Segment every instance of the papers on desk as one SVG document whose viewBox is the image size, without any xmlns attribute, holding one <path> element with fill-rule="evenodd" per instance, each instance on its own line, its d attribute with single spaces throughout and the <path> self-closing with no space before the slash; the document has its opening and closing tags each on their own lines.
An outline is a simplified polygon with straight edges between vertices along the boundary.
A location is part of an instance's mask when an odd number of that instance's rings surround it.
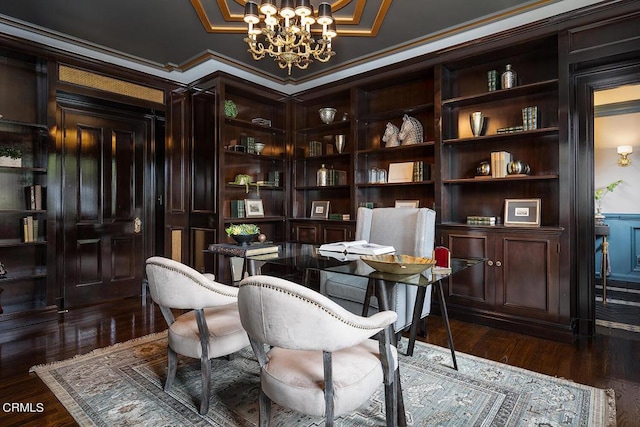
<svg viewBox="0 0 640 427">
<path fill-rule="evenodd" d="M 345 253 L 346 254 L 373 255 L 377 255 L 395 252 L 395 248 L 393 246 L 381 245 L 373 243 L 369 243 L 364 240 L 357 240 L 359 241 L 344 242 L 330 243 L 321 245 L 319 249 L 321 251 Z"/>
</svg>

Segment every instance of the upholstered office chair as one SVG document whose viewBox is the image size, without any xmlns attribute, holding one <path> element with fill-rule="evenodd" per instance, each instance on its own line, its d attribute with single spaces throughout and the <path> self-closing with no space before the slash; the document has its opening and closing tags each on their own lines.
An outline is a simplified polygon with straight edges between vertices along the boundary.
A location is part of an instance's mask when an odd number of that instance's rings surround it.
<svg viewBox="0 0 640 427">
<path fill-rule="evenodd" d="M 335 417 L 352 412 L 368 400 L 384 381 L 385 387 L 387 425 L 396 425 L 399 409 L 404 417 L 399 378 L 397 352 L 391 341 L 391 325 L 398 317 L 393 311 L 384 311 L 369 317 L 362 317 L 349 312 L 324 296 L 308 288 L 277 277 L 259 275 L 246 278 L 239 285 L 238 305 L 242 324 L 250 338 L 251 344 L 261 366 L 259 408 L 259 426 L 269 426 L 272 400 L 280 405 L 308 415 L 326 417 L 326 426 L 332 426 Z M 380 332 L 379 342 L 369 338 Z M 265 345 L 272 346 L 267 354 Z"/>
<path fill-rule="evenodd" d="M 390 245 L 396 249 L 396 253 L 431 258 L 433 253 L 435 233 L 435 211 L 427 208 L 381 208 L 371 209 L 360 207 L 357 212 L 356 231 L 355 240 L 365 240 L 371 243 Z M 320 292 L 347 309 L 361 315 L 369 282 L 366 278 L 321 271 L 320 276 Z M 398 284 L 395 288 L 394 304 L 391 308 L 397 312 L 398 319 L 394 326 L 394 331 L 398 334 L 411 325 L 417 290 L 415 286 Z M 427 290 L 421 318 L 426 317 L 430 313 L 431 291 Z M 369 314 L 373 313 L 379 309 L 376 301 L 371 300 Z"/>
<path fill-rule="evenodd" d="M 211 359 L 231 354 L 249 345 L 248 337 L 241 325 L 237 304 L 237 288 L 214 282 L 211 275 L 206 276 L 183 264 L 163 257 L 151 257 L 145 262 L 151 296 L 154 302 L 158 304 L 169 327 L 168 336 L 168 370 L 164 390 L 169 391 L 173 385 L 177 368 L 177 354 L 200 359 L 202 383 L 200 414 L 208 413 L 209 406 L 209 383 L 211 372 Z M 191 310 L 174 318 L 171 309 Z"/>
</svg>

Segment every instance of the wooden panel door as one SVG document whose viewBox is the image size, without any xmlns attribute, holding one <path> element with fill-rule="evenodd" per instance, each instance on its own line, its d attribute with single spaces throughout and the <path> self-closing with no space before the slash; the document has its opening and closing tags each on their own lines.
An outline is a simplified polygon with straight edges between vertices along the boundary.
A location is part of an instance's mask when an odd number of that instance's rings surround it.
<svg viewBox="0 0 640 427">
<path fill-rule="evenodd" d="M 493 249 L 494 241 L 493 236 L 484 233 L 465 230 L 453 230 L 443 233 L 444 246 L 449 248 L 453 257 L 466 258 L 486 258 L 487 260 L 482 267 L 478 266 L 464 270 L 450 277 L 447 282 L 447 300 L 452 304 L 457 304 L 467 307 L 474 307 L 480 309 L 492 310 L 494 305 L 493 264 Z"/>
<path fill-rule="evenodd" d="M 144 240 L 143 183 L 144 148 L 150 137 L 150 124 L 145 118 L 106 114 L 58 105 L 58 118 L 62 131 L 62 200 L 64 251 L 63 255 L 64 283 L 64 307 L 70 307 L 139 294 L 144 272 L 143 244 Z"/>
<path fill-rule="evenodd" d="M 559 321 L 559 235 L 550 233 L 534 235 L 519 233 L 506 233 L 496 236 L 495 252 L 496 310 L 501 312 L 533 318 L 555 321 Z"/>
</svg>

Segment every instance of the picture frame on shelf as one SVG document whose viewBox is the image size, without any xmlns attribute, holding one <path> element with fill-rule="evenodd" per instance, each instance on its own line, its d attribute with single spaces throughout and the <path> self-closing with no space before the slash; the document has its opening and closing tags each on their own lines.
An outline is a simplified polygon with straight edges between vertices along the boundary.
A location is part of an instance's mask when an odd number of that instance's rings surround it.
<svg viewBox="0 0 640 427">
<path fill-rule="evenodd" d="M 418 208 L 419 206 L 419 200 L 396 200 L 395 203 L 395 208 Z"/>
<path fill-rule="evenodd" d="M 403 162 L 401 163 L 390 163 L 389 168 L 388 179 L 387 183 L 405 183 L 412 182 L 413 178 L 414 162 Z"/>
<path fill-rule="evenodd" d="M 330 201 L 313 201 L 311 211 L 310 218 L 315 219 L 328 219 L 329 211 Z"/>
<path fill-rule="evenodd" d="M 264 217 L 264 210 L 263 203 L 261 199 L 245 199 L 245 217 Z"/>
<path fill-rule="evenodd" d="M 525 226 L 540 227 L 540 213 L 541 199 L 505 199 L 504 224 L 506 226 Z"/>
</svg>

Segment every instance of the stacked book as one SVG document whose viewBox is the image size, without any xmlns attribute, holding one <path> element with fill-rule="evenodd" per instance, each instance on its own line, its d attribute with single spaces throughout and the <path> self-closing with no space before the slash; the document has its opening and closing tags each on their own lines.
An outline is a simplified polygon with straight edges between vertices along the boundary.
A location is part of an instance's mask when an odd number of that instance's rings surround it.
<svg viewBox="0 0 640 427">
<path fill-rule="evenodd" d="M 525 130 L 533 130 L 537 129 L 537 125 L 538 107 L 536 106 L 529 107 L 522 108 L 523 128 Z"/>
<path fill-rule="evenodd" d="M 525 130 L 523 126 L 512 126 L 510 127 L 498 128 L 496 132 L 499 134 L 511 133 L 518 132 Z"/>
<path fill-rule="evenodd" d="M 491 70 L 487 72 L 488 82 L 488 90 L 489 92 L 497 90 L 497 86 L 498 76 L 497 70 Z"/>
<path fill-rule="evenodd" d="M 322 142 L 318 141 L 311 141 L 309 144 L 309 156 L 312 157 L 321 156 L 322 154 Z"/>
<path fill-rule="evenodd" d="M 431 171 L 431 165 L 423 161 L 415 161 L 413 167 L 413 182 L 418 182 L 427 181 L 430 179 Z"/>
<path fill-rule="evenodd" d="M 39 225 L 39 221 L 33 218 L 33 216 L 28 216 L 22 219 L 23 231 L 23 240 L 25 243 L 37 241 L 38 239 Z"/>
<path fill-rule="evenodd" d="M 496 217 L 492 216 L 467 216 L 467 224 L 480 225 L 496 225 Z"/>
<path fill-rule="evenodd" d="M 347 221 L 351 219 L 350 214 L 334 213 L 330 213 L 328 218 L 331 220 L 343 220 Z"/>
<path fill-rule="evenodd" d="M 277 254 L 279 250 L 280 246 L 272 243 L 260 243 L 256 242 L 245 246 L 224 243 L 210 244 L 208 248 L 210 252 L 227 256 L 244 257 L 273 254 Z"/>
<path fill-rule="evenodd" d="M 491 174 L 492 178 L 502 178 L 507 176 L 507 166 L 511 161 L 511 154 L 506 151 L 501 151 L 497 152 L 491 152 Z"/>
<path fill-rule="evenodd" d="M 347 178 L 347 171 L 333 169 L 329 169 L 327 176 L 327 185 L 329 186 L 344 185 L 348 185 Z"/>
<path fill-rule="evenodd" d="M 245 152 L 251 154 L 255 154 L 255 138 L 250 136 L 245 136 L 247 137 L 241 137 L 240 140 L 240 145 L 244 147 L 245 147 Z"/>
<path fill-rule="evenodd" d="M 25 194 L 25 201 L 26 209 L 31 210 L 42 210 L 44 205 L 43 202 L 43 189 L 41 185 L 38 184 L 34 185 L 29 185 L 24 188 Z"/>
<path fill-rule="evenodd" d="M 272 184 L 273 186 L 278 187 L 280 186 L 280 181 L 281 173 L 277 171 L 272 171 L 268 172 L 268 182 Z"/>
<path fill-rule="evenodd" d="M 230 203 L 231 218 L 243 218 L 246 216 L 245 209 L 245 204 L 244 200 L 231 200 Z"/>
</svg>

